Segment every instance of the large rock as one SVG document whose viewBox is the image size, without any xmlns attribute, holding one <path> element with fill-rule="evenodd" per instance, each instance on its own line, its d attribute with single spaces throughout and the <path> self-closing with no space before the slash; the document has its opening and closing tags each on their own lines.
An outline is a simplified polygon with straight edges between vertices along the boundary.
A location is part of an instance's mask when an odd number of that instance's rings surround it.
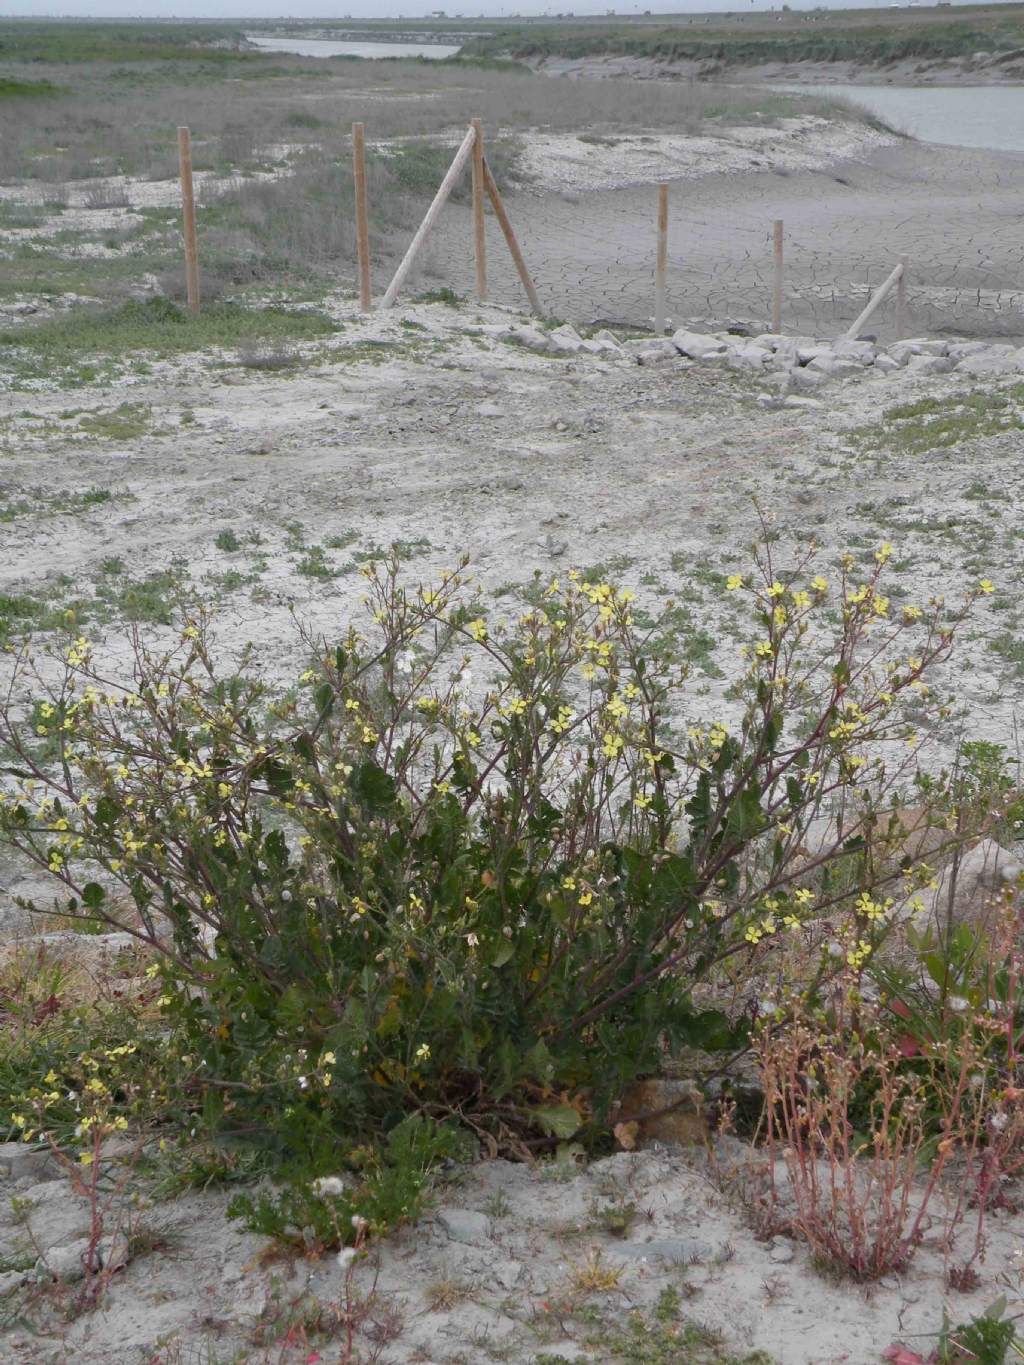
<svg viewBox="0 0 1024 1365">
<path fill-rule="evenodd" d="M 809 390 L 819 387 L 827 382 L 827 375 L 820 370 L 797 366 L 789 371 L 789 381 L 792 388 L 799 391 Z"/>
<path fill-rule="evenodd" d="M 810 360 L 806 368 L 808 371 L 821 373 L 827 377 L 837 379 L 861 373 L 864 367 L 860 362 L 848 359 L 831 352 L 822 352 Z"/>
<path fill-rule="evenodd" d="M 946 357 L 941 355 L 920 353 L 910 356 L 906 367 L 909 372 L 924 376 L 946 373 L 952 370 L 954 364 Z"/>
<path fill-rule="evenodd" d="M 977 377 L 1005 375 L 1024 372 L 1024 352 L 1010 348 L 994 347 L 985 351 L 972 354 L 961 359 L 957 365 L 957 372 Z"/>
<path fill-rule="evenodd" d="M 733 349 L 727 356 L 727 364 L 730 369 L 761 372 L 771 352 L 752 344 L 744 344 Z"/>
<path fill-rule="evenodd" d="M 885 353 L 879 353 L 875 358 L 873 366 L 874 370 L 882 374 L 886 374 L 901 369 L 901 364 L 891 356 Z"/>
<path fill-rule="evenodd" d="M 868 341 L 849 339 L 844 337 L 833 343 L 833 353 L 844 360 L 856 362 L 859 366 L 868 366 L 874 362 L 877 348 L 874 344 Z"/>
<path fill-rule="evenodd" d="M 937 885 L 919 896 L 925 907 L 916 913 L 919 921 L 943 924 L 950 917 L 954 923 L 967 923 L 981 931 L 990 929 L 1001 912 L 1002 893 L 1024 876 L 1024 862 L 991 839 L 984 839 L 962 853 L 960 859 L 947 860 L 937 878 Z"/>
<path fill-rule="evenodd" d="M 680 329 L 673 334 L 672 343 L 680 353 L 693 359 L 704 360 L 723 356 L 731 349 L 726 342 L 710 334 L 693 333 L 685 329 Z"/>
</svg>

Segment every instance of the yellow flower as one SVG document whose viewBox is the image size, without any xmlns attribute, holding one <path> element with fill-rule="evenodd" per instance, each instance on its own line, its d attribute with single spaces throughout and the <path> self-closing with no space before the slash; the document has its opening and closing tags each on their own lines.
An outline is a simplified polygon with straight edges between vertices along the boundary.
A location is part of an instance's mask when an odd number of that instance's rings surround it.
<svg viewBox="0 0 1024 1365">
<path fill-rule="evenodd" d="M 993 593 L 995 589 L 993 583 L 987 578 L 982 578 L 979 583 L 978 586 L 981 593 L 987 595 Z"/>
<path fill-rule="evenodd" d="M 817 592 L 825 592 L 828 588 L 828 582 L 823 576 L 817 575 L 811 582 L 811 588 Z"/>
<path fill-rule="evenodd" d="M 417 1061 L 425 1061 L 431 1056 L 431 1050 L 429 1044 L 423 1043 L 416 1049 L 415 1057 Z"/>
<path fill-rule="evenodd" d="M 482 641 L 486 639 L 487 635 L 487 631 L 486 622 L 481 618 L 470 622 L 467 629 L 476 641 Z"/>
<path fill-rule="evenodd" d="M 726 581 L 726 587 L 727 591 L 734 591 L 740 588 L 743 584 L 743 577 L 739 574 L 731 574 Z"/>
</svg>

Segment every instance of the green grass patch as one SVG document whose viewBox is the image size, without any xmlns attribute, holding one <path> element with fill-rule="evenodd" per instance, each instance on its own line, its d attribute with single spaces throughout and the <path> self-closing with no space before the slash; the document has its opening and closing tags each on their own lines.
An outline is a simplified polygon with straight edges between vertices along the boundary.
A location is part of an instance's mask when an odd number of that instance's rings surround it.
<svg viewBox="0 0 1024 1365">
<path fill-rule="evenodd" d="M 0 99 L 18 99 L 51 96 L 58 93 L 58 88 L 47 80 L 26 80 L 8 77 L 1 77 L 0 82 Z"/>
<path fill-rule="evenodd" d="M 212 304 L 197 318 L 168 300 L 157 298 L 143 302 L 132 301 L 111 309 L 79 309 L 68 316 L 35 325 L 0 331 L 0 349 L 7 348 L 6 364 L 19 382 L 59 378 L 87 382 L 101 378 L 136 353 L 157 359 L 212 348 L 227 348 L 255 342 L 312 340 L 334 334 L 339 327 L 322 312 L 290 310 L 282 307 L 252 308 L 230 303 Z"/>
<path fill-rule="evenodd" d="M 885 410 L 879 423 L 859 428 L 851 433 L 852 438 L 866 449 L 909 455 L 919 455 L 934 450 L 951 448 L 973 439 L 1024 429 L 1024 384 L 1015 384 L 1010 389 L 999 392 L 954 393 L 940 397 L 928 397 Z"/>
<path fill-rule="evenodd" d="M 74 513 L 105 505 L 112 501 L 113 495 L 109 490 L 91 489 L 79 494 L 62 494 L 34 502 L 22 498 L 15 501 L 0 500 L 0 523 L 12 522 L 24 516 L 36 514 Z"/>
</svg>

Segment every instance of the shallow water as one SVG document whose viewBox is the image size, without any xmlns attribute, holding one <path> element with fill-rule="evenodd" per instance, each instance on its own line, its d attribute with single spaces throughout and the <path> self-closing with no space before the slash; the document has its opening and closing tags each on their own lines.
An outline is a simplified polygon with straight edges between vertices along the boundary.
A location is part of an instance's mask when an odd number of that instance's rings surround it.
<svg viewBox="0 0 1024 1365">
<path fill-rule="evenodd" d="M 420 57 L 438 59 L 453 56 L 460 50 L 457 46 L 429 43 L 397 42 L 345 42 L 321 39 L 308 39 L 289 36 L 250 33 L 246 35 L 249 42 L 263 51 L 291 53 L 298 55 L 322 58 L 337 56 L 353 56 L 371 59 L 380 58 Z"/>
<path fill-rule="evenodd" d="M 912 87 L 823 84 L 772 86 L 801 94 L 828 97 L 841 97 L 868 110 L 896 129 L 923 141 L 958 146 L 1024 152 L 1024 87 L 1005 86 L 993 87 Z"/>
</svg>

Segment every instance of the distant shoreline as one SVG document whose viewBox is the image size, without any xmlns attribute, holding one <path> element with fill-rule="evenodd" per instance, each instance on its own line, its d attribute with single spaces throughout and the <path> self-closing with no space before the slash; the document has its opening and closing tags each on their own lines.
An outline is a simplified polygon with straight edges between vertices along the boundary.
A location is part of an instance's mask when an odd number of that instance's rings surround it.
<svg viewBox="0 0 1024 1365">
<path fill-rule="evenodd" d="M 774 84 L 841 85 L 921 87 L 990 86 L 1024 86 L 1024 50 L 1007 56 L 993 56 L 983 61 L 971 58 L 924 62 L 905 60 L 879 65 L 852 62 L 800 61 L 728 66 L 701 60 L 610 54 L 593 55 L 576 58 L 549 56 L 523 62 L 533 70 L 549 76 L 579 79 L 675 80 L 727 84 Z"/>
</svg>

